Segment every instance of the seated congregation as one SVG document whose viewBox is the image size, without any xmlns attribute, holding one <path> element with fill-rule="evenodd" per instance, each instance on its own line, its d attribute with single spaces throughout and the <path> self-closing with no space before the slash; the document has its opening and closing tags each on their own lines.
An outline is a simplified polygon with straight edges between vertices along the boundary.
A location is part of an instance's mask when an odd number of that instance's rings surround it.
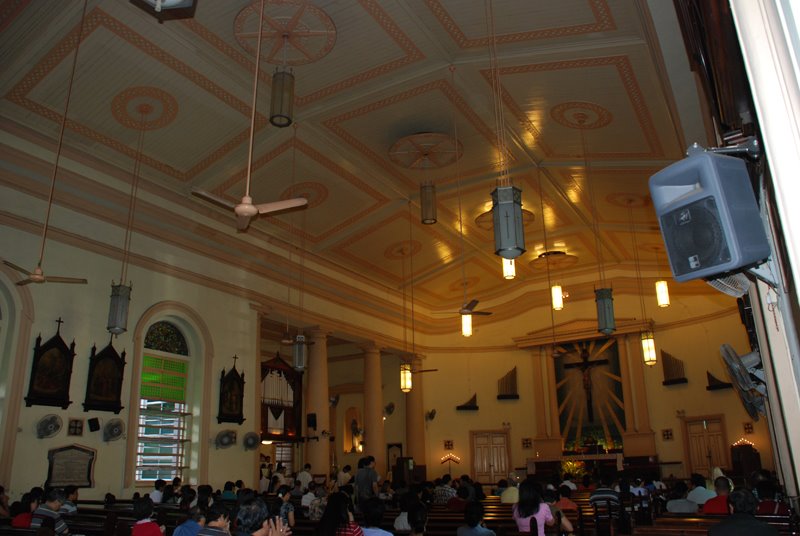
<svg viewBox="0 0 800 536">
<path fill-rule="evenodd" d="M 235 536 L 299 536 L 316 534 L 324 536 L 387 536 L 394 535 L 469 536 L 633 534 L 652 535 L 708 534 L 713 536 L 733 534 L 763 535 L 798 534 L 797 517 L 783 498 L 775 480 L 766 472 L 755 472 L 748 481 L 734 482 L 721 474 L 710 484 L 700 475 L 693 475 L 689 480 L 669 479 L 665 482 L 625 474 L 584 476 L 577 484 L 569 474 L 540 481 L 534 474 L 518 482 L 502 479 L 490 488 L 464 475 L 454 479 L 448 473 L 432 482 L 381 482 L 370 456 L 364 458 L 353 476 L 348 466 L 325 480 L 307 478 L 302 472 L 288 476 L 282 470 L 266 475 L 267 489 L 250 489 L 241 480 L 226 482 L 220 490 L 206 484 L 194 487 L 176 478 L 170 483 L 157 479 L 152 490 L 121 500 L 108 493 L 104 501 L 80 501 L 78 488 L 52 489 L 34 488 L 9 505 L 9 498 L 0 487 L 0 536 Z"/>
</svg>

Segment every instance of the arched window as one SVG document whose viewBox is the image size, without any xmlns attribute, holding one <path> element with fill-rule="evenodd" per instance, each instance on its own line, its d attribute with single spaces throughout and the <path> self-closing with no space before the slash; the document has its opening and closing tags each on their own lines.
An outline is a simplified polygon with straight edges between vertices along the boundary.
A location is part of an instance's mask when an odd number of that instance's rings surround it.
<svg viewBox="0 0 800 536">
<path fill-rule="evenodd" d="M 170 480 L 177 476 L 182 478 L 183 470 L 187 468 L 191 413 L 188 404 L 188 393 L 190 385 L 190 368 L 189 351 L 186 339 L 179 328 L 171 322 L 159 321 L 148 328 L 145 338 L 141 377 L 136 472 L 136 481 L 150 481 L 160 479 Z"/>
</svg>

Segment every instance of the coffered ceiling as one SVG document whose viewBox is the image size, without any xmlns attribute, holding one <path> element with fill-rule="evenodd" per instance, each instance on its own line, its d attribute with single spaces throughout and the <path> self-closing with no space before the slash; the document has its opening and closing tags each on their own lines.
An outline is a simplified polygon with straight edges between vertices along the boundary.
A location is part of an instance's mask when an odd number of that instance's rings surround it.
<svg viewBox="0 0 800 536">
<path fill-rule="evenodd" d="M 80 164 L 83 171 L 67 174 L 57 182 L 56 202 L 123 227 L 127 212 L 127 192 L 95 178 L 92 168 L 130 180 L 142 126 L 141 175 L 144 198 L 137 209 L 135 232 L 233 263 L 261 241 L 294 253 L 287 263 L 250 255 L 247 262 L 279 274 L 292 286 L 299 287 L 300 258 L 325 269 L 327 278 L 308 276 L 306 292 L 334 293 L 346 302 L 357 289 L 336 282 L 335 274 L 357 274 L 366 285 L 398 297 L 413 283 L 416 301 L 423 312 L 455 310 L 462 304 L 464 281 L 470 297 L 493 301 L 493 310 L 501 310 L 506 296 L 546 288 L 547 272 L 531 264 L 544 250 L 559 250 L 575 256 L 551 273 L 563 282 L 597 273 L 598 261 L 608 270 L 634 273 L 633 239 L 638 240 L 641 264 L 650 269 L 666 265 L 646 183 L 652 172 L 681 157 L 687 142 L 704 135 L 699 119 L 696 91 L 673 91 L 678 79 L 691 79 L 671 2 L 636 0 L 495 0 L 490 14 L 480 0 L 329 0 L 325 1 L 267 0 L 252 174 L 252 197 L 260 203 L 302 195 L 310 201 L 305 210 L 257 219 L 244 236 L 236 231 L 233 215 L 189 194 L 196 187 L 237 201 L 244 193 L 258 2 L 198 0 L 194 18 L 160 22 L 126 0 L 88 0 L 64 142 L 64 157 Z M 45 198 L 81 20 L 82 1 L 75 0 L 0 1 L 0 86 L 5 172 L 0 183 Z M 497 134 L 489 63 L 489 14 L 494 18 L 504 132 L 508 141 L 513 182 L 523 190 L 523 207 L 532 213 L 525 226 L 527 251 L 517 262 L 517 279 L 503 280 L 486 217 L 497 176 Z M 285 59 L 296 75 L 295 127 L 279 129 L 267 123 L 272 72 Z M 429 159 L 411 168 L 392 156 L 392 147 L 405 137 L 422 133 L 442 133 L 451 156 L 457 139 L 462 158 Z M 419 215 L 419 184 L 431 180 L 438 190 L 438 224 L 421 225 Z M 180 208 L 167 214 L 157 208 L 162 203 Z M 459 206 L 463 217 L 463 242 L 458 231 Z"/>
</svg>

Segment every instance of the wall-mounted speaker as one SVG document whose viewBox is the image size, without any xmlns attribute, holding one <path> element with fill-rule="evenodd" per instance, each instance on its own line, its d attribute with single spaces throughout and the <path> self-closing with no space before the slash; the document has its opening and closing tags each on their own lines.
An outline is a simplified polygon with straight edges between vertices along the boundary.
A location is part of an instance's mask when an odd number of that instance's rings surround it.
<svg viewBox="0 0 800 536">
<path fill-rule="evenodd" d="M 92 432 L 97 432 L 100 428 L 99 418 L 91 418 L 89 419 L 88 420 L 89 430 Z"/>
<path fill-rule="evenodd" d="M 753 192 L 745 162 L 738 158 L 700 151 L 663 169 L 650 178 L 649 186 L 674 278 L 679 282 L 703 278 L 710 279 L 722 274 L 757 264 L 769 256 L 770 250 L 758 205 Z"/>
<path fill-rule="evenodd" d="M 311 413 L 307 414 L 307 428 L 312 429 L 316 431 L 317 427 L 317 417 L 316 413 Z"/>
</svg>

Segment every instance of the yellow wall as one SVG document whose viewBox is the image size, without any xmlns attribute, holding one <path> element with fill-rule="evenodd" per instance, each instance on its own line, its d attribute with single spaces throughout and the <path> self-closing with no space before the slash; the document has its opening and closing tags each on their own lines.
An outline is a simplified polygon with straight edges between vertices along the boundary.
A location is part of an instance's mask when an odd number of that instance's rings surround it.
<svg viewBox="0 0 800 536">
<path fill-rule="evenodd" d="M 53 241 L 48 243 L 45 271 L 52 274 L 89 277 L 89 285 L 30 285 L 21 291 L 8 274 L 0 276 L 6 307 L 0 325 L 0 370 L 6 374 L 0 381 L 0 426 L 16 418 L 19 422 L 13 452 L 0 452 L 14 460 L 8 487 L 13 497 L 46 479 L 48 449 L 76 443 L 97 449 L 96 487 L 81 493 L 86 498 L 100 498 L 106 491 L 128 497 L 134 489 L 124 487 L 126 440 L 104 444 L 99 433 L 89 433 L 87 425 L 82 438 L 67 437 L 65 429 L 55 439 L 36 439 L 34 429 L 36 421 L 48 412 L 61 415 L 66 426 L 69 417 L 111 419 L 114 414 L 82 411 L 90 347 L 96 342 L 101 348 L 109 338 L 105 331 L 110 281 L 119 276 L 119 261 Z M 437 409 L 436 419 L 426 424 L 428 474 L 433 478 L 446 470 L 438 461 L 444 453 L 443 440 L 452 440 L 462 463 L 453 472 L 470 473 L 469 431 L 502 429 L 504 421 L 510 428 L 511 466 L 520 468 L 535 451 L 522 448 L 521 438 L 535 437 L 533 394 L 533 352 L 517 349 L 513 339 L 549 326 L 550 310 L 532 305 L 526 314 L 497 323 L 477 317 L 474 336 L 416 334 L 416 342 L 425 355 L 423 368 L 439 370 L 414 377 L 418 389 L 422 386 L 425 410 Z M 198 428 L 194 454 L 206 447 L 207 455 L 199 463 L 207 468 L 209 484 L 220 487 L 225 480 L 241 478 L 254 485 L 257 474 L 257 451 L 245 452 L 240 445 L 217 451 L 210 442 L 219 430 L 236 429 L 240 440 L 247 431 L 258 431 L 258 313 L 269 305 L 254 305 L 244 296 L 203 285 L 201 281 L 154 272 L 132 265 L 128 276 L 134 282 L 128 330 L 155 304 L 171 300 L 194 312 L 208 331 L 211 360 L 209 374 L 195 388 L 209 398 L 209 413 L 195 407 L 207 424 L 204 433 Z M 729 444 L 743 435 L 743 423 L 749 421 L 734 391 L 706 392 L 706 369 L 721 379 L 727 379 L 719 357 L 719 345 L 726 341 L 743 354 L 749 348 L 732 299 L 707 291 L 700 283 L 700 294 L 676 293 L 671 308 L 657 309 L 649 296 L 648 314 L 656 323 L 657 347 L 685 361 L 688 385 L 663 387 L 660 366 L 644 371 L 650 417 L 659 459 L 666 461 L 683 460 L 682 437 L 676 410 L 685 410 L 687 416 L 721 413 L 725 416 Z M 73 403 L 67 410 L 38 406 L 21 408 L 15 415 L 8 412 L 12 380 L 18 377 L 26 394 L 35 336 L 41 332 L 45 340 L 54 333 L 56 317 L 66 320 L 61 332 L 68 343 L 75 338 L 77 351 L 70 392 Z M 152 252 L 153 260 L 181 264 L 200 274 L 257 289 L 278 301 L 287 295 L 284 287 L 245 272 L 217 265 L 185 251 L 165 251 L 158 243 L 135 237 L 138 249 Z M 363 389 L 351 387 L 363 383 L 363 362 L 359 359 L 330 362 L 330 385 L 333 390 L 350 384 L 336 408 L 336 464 L 355 466 L 360 455 L 343 453 L 343 412 L 350 406 L 364 410 Z M 230 367 L 234 353 L 241 357 L 236 366 L 246 374 L 245 424 L 216 424 L 219 372 Z M 399 358 L 382 354 L 383 406 L 394 401 L 397 410 L 384 421 L 386 443 L 405 443 L 405 396 L 399 390 Z M 39 252 L 36 236 L 5 227 L 0 235 L 0 249 L 5 257 L 28 266 Z M 496 381 L 516 365 L 518 372 L 520 401 L 496 401 Z M 595 316 L 592 300 L 571 300 L 556 316 L 556 324 Z M 114 340 L 115 348 L 129 352 L 122 403 L 129 406 L 134 351 L 131 331 Z M 766 426 L 762 419 L 748 438 L 758 446 L 765 468 L 773 465 Z M 617 317 L 639 317 L 640 303 L 634 295 L 615 295 Z M 26 340 L 15 339 L 20 314 L 32 315 L 32 329 Z M 478 412 L 457 412 L 454 407 L 467 401 L 475 392 L 478 396 Z M 365 330 L 382 333 L 387 329 L 379 320 L 362 319 Z M 316 313 L 338 315 L 348 302 L 342 302 L 329 312 L 321 302 Z M 115 241 L 114 229 L 97 229 L 98 240 Z M 25 291 L 30 293 L 31 311 L 20 311 Z M 133 433 L 127 408 L 119 415 L 127 425 L 126 435 Z M 661 429 L 673 428 L 674 441 L 662 441 Z M 682 476 L 686 469 L 677 464 L 666 470 Z M 12 361 L 21 345 L 23 362 Z M 79 271 L 73 258 L 81 258 Z M 193 472 L 195 483 L 201 472 Z M 59 267 L 70 266 L 65 274 Z"/>
<path fill-rule="evenodd" d="M 3 483 L 14 498 L 33 486 L 43 484 L 47 477 L 47 450 L 76 443 L 98 450 L 94 470 L 95 487 L 81 492 L 83 498 L 102 498 L 107 491 L 120 496 L 130 496 L 134 490 L 124 488 L 123 477 L 126 454 L 126 438 L 108 443 L 102 442 L 102 432 L 89 432 L 87 419 L 97 416 L 102 424 L 117 416 L 125 422 L 125 436 L 137 433 L 128 415 L 133 359 L 132 331 L 143 313 L 154 304 L 171 300 L 178 301 L 201 317 L 210 333 L 213 350 L 210 376 L 194 387 L 195 414 L 199 414 L 203 392 L 210 398 L 210 413 L 194 419 L 195 429 L 204 418 L 208 423 L 206 434 L 198 437 L 191 450 L 196 454 L 204 442 L 208 449 L 208 457 L 201 462 L 207 466 L 209 483 L 218 487 L 231 478 L 253 480 L 257 451 L 245 452 L 241 445 L 243 434 L 259 428 L 255 410 L 258 373 L 256 351 L 257 315 L 246 300 L 199 286 L 177 278 L 156 274 L 130 266 L 129 277 L 133 282 L 128 332 L 115 339 L 114 346 L 120 352 L 127 351 L 122 403 L 125 407 L 119 415 L 97 411 L 83 412 L 83 407 L 91 346 L 96 343 L 99 351 L 111 337 L 105 332 L 111 280 L 119 277 L 120 263 L 102 256 L 63 246 L 52 241 L 48 244 L 45 273 L 89 278 L 89 285 L 30 285 L 25 288 L 32 295 L 34 320 L 29 340 L 17 341 L 22 345 L 25 362 L 13 364 L 23 385 L 23 396 L 27 393 L 35 336 L 41 333 L 44 342 L 55 333 L 55 318 L 62 317 L 65 322 L 61 329 L 62 336 L 69 345 L 74 338 L 76 354 L 70 385 L 71 404 L 67 410 L 43 406 L 20 407 L 14 451 L 1 453 L 13 460 L 10 480 Z M 231 367 L 234 353 L 240 357 L 236 367 L 245 373 L 246 385 L 244 408 L 246 421 L 242 426 L 232 423 L 216 424 L 220 371 Z M 35 259 L 38 241 L 30 235 L 5 228 L 0 235 L 0 252 L 13 252 L 13 261 L 29 265 L 21 259 Z M 65 426 L 56 437 L 39 440 L 35 434 L 35 423 L 43 416 L 52 413 L 60 415 Z M 210 444 L 217 431 L 230 428 L 237 431 L 239 444 L 229 449 L 217 450 Z M 66 430 L 69 418 L 85 419 L 83 437 L 67 436 Z M 3 277 L 0 282 L 11 293 L 18 292 L 9 277 Z M 1 370 L 8 369 L 13 353 L 3 352 Z M 192 375 L 203 374 L 203 362 L 192 366 Z M 5 329 L 13 319 L 8 318 L 9 311 L 3 311 L 2 325 Z M 10 388 L 6 376 L 3 393 Z M 74 263 L 74 256 L 80 256 L 81 263 Z M 68 271 L 58 269 L 63 266 L 71 266 Z M 7 405 L 6 399 L 3 405 L 4 418 Z"/>
</svg>

